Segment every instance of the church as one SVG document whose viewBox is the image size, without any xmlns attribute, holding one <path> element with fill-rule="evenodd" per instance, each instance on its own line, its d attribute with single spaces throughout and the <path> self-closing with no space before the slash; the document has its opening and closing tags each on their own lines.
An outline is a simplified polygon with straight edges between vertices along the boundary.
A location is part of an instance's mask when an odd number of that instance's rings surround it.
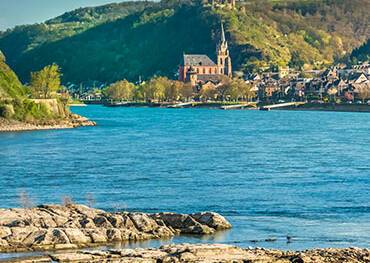
<svg viewBox="0 0 370 263">
<path fill-rule="evenodd" d="M 193 86 L 200 85 L 210 82 L 217 83 L 224 75 L 232 78 L 232 64 L 229 51 L 228 44 L 225 37 L 225 33 L 224 28 L 222 23 L 221 26 L 221 37 L 216 49 L 217 61 L 216 63 L 210 59 L 207 55 L 187 54 L 183 54 L 183 61 L 179 68 L 179 80 L 185 82 L 191 82 Z"/>
</svg>

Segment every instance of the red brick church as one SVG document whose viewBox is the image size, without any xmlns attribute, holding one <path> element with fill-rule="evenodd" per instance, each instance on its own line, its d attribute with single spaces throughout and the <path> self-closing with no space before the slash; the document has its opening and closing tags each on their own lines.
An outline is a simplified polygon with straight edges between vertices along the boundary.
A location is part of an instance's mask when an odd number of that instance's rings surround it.
<svg viewBox="0 0 370 263">
<path fill-rule="evenodd" d="M 179 80 L 185 82 L 191 82 L 193 86 L 211 81 L 212 82 L 217 82 L 224 75 L 232 78 L 232 65 L 228 47 L 228 42 L 226 41 L 224 29 L 223 24 L 221 24 L 221 37 L 220 41 L 217 46 L 217 64 L 213 61 L 206 55 L 188 54 L 184 54 L 182 63 L 179 67 Z"/>
</svg>

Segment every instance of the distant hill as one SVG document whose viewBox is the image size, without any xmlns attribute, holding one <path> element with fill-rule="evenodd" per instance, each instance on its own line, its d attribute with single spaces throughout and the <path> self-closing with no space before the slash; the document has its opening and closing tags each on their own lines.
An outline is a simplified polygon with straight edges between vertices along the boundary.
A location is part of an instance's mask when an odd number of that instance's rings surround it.
<svg viewBox="0 0 370 263">
<path fill-rule="evenodd" d="M 369 16 L 370 10 L 370 2 L 366 0 L 252 0 L 240 2 L 236 10 L 213 8 L 208 5 L 203 6 L 202 1 L 178 0 L 164 0 L 160 2 L 129 2 L 75 10 L 41 24 L 19 27 L 0 34 L 0 47 L 8 58 L 8 62 L 20 76 L 22 80 L 27 81 L 30 73 L 54 62 L 62 66 L 64 82 L 77 83 L 90 80 L 105 82 L 112 82 L 119 79 L 137 80 L 140 76 L 147 78 L 156 74 L 173 77 L 183 53 L 204 53 L 214 58 L 215 46 L 219 37 L 220 22 L 224 20 L 235 70 L 246 72 L 263 68 L 289 65 L 293 67 L 303 61 L 306 68 L 320 68 L 349 56 L 353 49 L 357 48 L 370 38 Z"/>
</svg>

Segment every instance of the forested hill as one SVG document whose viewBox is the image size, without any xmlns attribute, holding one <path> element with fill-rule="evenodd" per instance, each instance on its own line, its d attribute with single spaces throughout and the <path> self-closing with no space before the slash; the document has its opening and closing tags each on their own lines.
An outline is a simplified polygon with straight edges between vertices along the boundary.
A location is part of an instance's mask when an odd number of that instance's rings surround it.
<svg viewBox="0 0 370 263">
<path fill-rule="evenodd" d="M 79 9 L 38 25 L 22 26 L 0 34 L 0 48 L 8 58 L 8 62 L 25 82 L 31 72 L 54 62 L 60 65 L 63 71 L 64 82 L 78 82 L 90 80 L 109 82 L 125 78 L 136 81 L 141 75 L 144 79 L 155 74 L 173 77 L 183 53 L 205 53 L 214 58 L 215 46 L 219 38 L 220 20 L 224 21 L 231 49 L 231 53 L 234 64 L 234 69 L 245 72 L 273 66 L 284 66 L 314 68 L 320 68 L 351 55 L 352 50 L 359 47 L 370 38 L 369 16 L 370 10 L 370 2 L 365 0 L 250 0 L 239 3 L 236 10 L 203 6 L 200 1 L 182 0 L 164 0 L 160 2 L 127 2 L 92 8 Z"/>
<path fill-rule="evenodd" d="M 13 99 L 17 98 L 22 97 L 25 95 L 25 91 L 22 85 L 15 74 L 14 73 L 8 66 L 5 62 L 5 58 L 1 51 L 0 52 L 0 102 L 7 99 Z"/>
<path fill-rule="evenodd" d="M 351 57 L 351 62 L 355 64 L 361 62 L 370 61 L 370 38 L 365 44 L 360 47 L 353 50 Z"/>
</svg>

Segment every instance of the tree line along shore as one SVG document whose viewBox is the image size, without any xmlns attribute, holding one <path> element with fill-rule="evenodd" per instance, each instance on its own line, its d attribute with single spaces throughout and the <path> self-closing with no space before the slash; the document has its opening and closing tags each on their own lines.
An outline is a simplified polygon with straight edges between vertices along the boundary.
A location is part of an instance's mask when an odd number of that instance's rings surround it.
<svg viewBox="0 0 370 263">
<path fill-rule="evenodd" d="M 267 105 L 284 104 L 295 102 L 300 102 L 300 107 L 283 107 L 288 109 L 323 110 L 354 111 L 368 112 L 370 107 L 370 63 L 364 63 L 358 66 L 348 67 L 339 65 L 331 67 L 326 70 L 309 72 L 288 70 L 280 71 L 270 71 L 259 74 L 251 74 L 246 78 L 236 75 L 232 77 L 224 75 L 217 75 L 217 81 L 196 82 L 172 80 L 165 77 L 154 77 L 146 81 L 140 81 L 136 83 L 132 83 L 126 80 L 118 81 L 110 85 L 97 88 L 90 88 L 69 89 L 72 97 L 83 101 L 88 104 L 103 104 L 107 106 L 140 106 L 163 107 L 179 104 L 196 107 L 213 107 L 217 105 L 226 105 L 251 104 L 263 107 Z"/>
</svg>

